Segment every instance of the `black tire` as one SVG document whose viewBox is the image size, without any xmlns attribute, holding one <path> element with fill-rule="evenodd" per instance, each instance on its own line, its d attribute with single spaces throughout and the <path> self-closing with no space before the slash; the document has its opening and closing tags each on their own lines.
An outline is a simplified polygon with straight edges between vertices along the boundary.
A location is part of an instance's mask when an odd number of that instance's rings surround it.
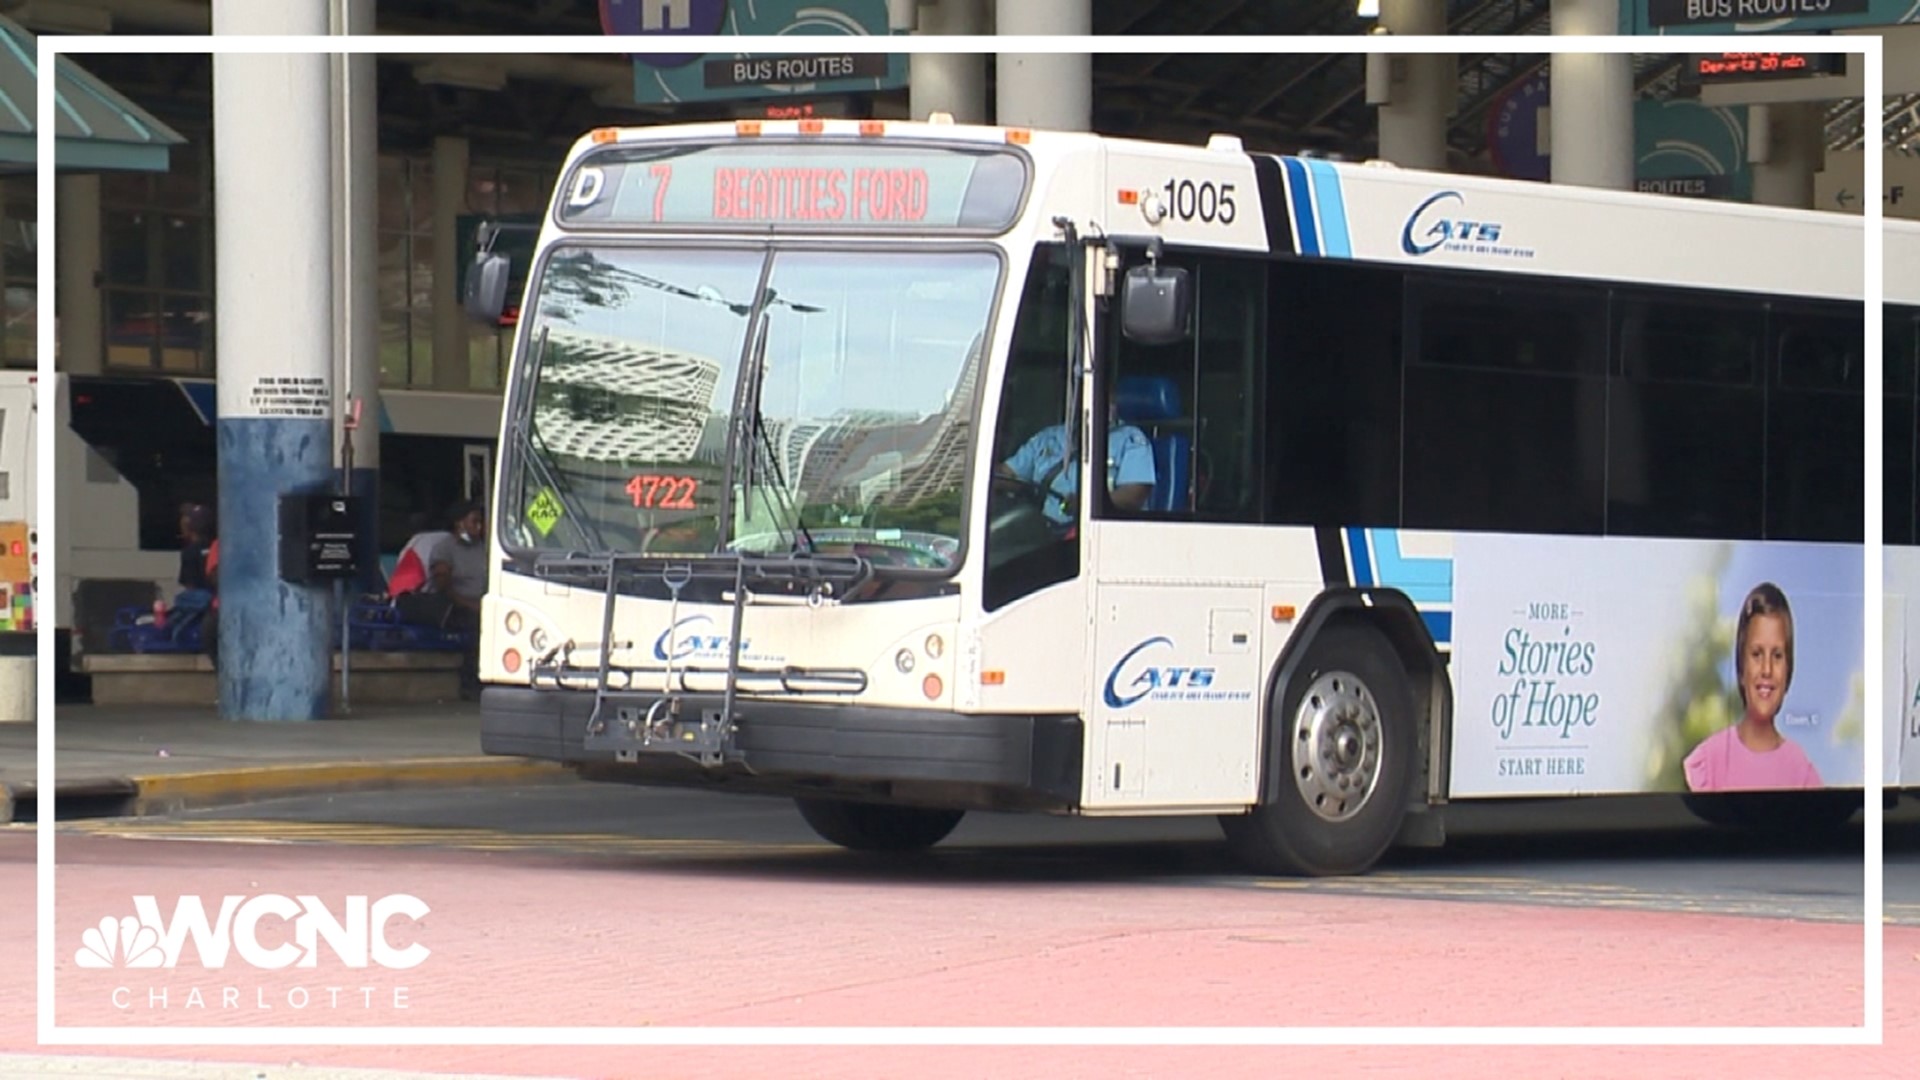
<svg viewBox="0 0 1920 1080">
<path fill-rule="evenodd" d="M 1281 701 L 1275 701 L 1270 687 L 1267 718 L 1269 743 L 1276 748 L 1280 774 L 1272 779 L 1275 797 L 1243 814 L 1220 817 L 1230 850 L 1246 865 L 1259 872 L 1300 876 L 1333 876 L 1366 873 L 1391 846 L 1405 817 L 1419 746 L 1415 701 L 1407 672 L 1381 631 L 1355 620 L 1343 620 L 1318 631 Z M 1303 736 L 1296 720 L 1319 718 L 1307 731 L 1324 748 L 1358 746 L 1354 777 L 1364 776 L 1370 747 L 1364 723 L 1358 727 L 1339 718 L 1363 714 L 1371 701 L 1377 750 L 1371 784 L 1351 807 L 1341 803 L 1337 792 L 1326 791 L 1342 773 L 1324 768 L 1309 781 L 1301 781 L 1296 760 Z M 1320 790 L 1317 810 L 1304 788 Z M 1310 690 L 1317 705 L 1307 701 Z"/>
<path fill-rule="evenodd" d="M 803 819 L 823 839 L 850 850 L 870 852 L 907 852 L 929 849 L 950 834 L 965 815 L 962 810 L 941 810 L 824 799 L 796 798 L 795 803 Z"/>
<path fill-rule="evenodd" d="M 1862 792 L 1847 790 L 1819 790 L 1815 791 L 1737 792 L 1684 795 L 1683 802 L 1694 815 L 1709 824 L 1728 829 L 1787 840 L 1817 840 L 1827 838 L 1843 829 L 1864 806 Z"/>
</svg>

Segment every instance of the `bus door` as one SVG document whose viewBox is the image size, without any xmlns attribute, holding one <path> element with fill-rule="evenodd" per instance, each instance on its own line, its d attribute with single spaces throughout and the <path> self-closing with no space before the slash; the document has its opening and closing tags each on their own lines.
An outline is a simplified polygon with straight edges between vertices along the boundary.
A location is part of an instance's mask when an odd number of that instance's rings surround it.
<svg viewBox="0 0 1920 1080">
<path fill-rule="evenodd" d="M 1087 445 L 1093 462 L 1085 480 L 1093 496 L 1082 501 L 1094 612 L 1091 719 L 1087 752 L 1097 764 L 1082 795 L 1086 805 L 1192 807 L 1241 805 L 1255 797 L 1263 646 L 1263 586 L 1251 575 L 1220 573 L 1222 545 L 1249 540 L 1244 530 L 1199 519 L 1206 498 L 1231 507 L 1231 493 L 1218 487 L 1202 497 L 1193 473 L 1202 443 L 1213 443 L 1215 470 L 1235 474 L 1227 449 L 1250 444 L 1250 433 L 1232 430 L 1234 408 L 1250 407 L 1251 395 L 1223 385 L 1250 370 L 1253 336 L 1236 332 L 1204 359 L 1191 297 L 1172 296 L 1161 329 L 1131 323 L 1129 288 L 1189 290 L 1207 268 L 1203 255 L 1156 259 L 1145 284 L 1131 271 L 1116 285 L 1123 293 L 1097 331 Z M 1215 274 L 1222 320 L 1259 302 L 1259 290 L 1232 269 Z M 1133 266 L 1145 268 L 1144 253 L 1134 253 Z M 1203 412 L 1218 428 L 1198 423 Z"/>
</svg>

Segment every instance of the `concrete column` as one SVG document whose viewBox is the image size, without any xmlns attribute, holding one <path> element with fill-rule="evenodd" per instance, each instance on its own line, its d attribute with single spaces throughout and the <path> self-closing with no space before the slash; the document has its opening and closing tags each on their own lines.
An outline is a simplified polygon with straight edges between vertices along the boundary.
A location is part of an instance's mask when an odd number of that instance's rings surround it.
<svg viewBox="0 0 1920 1080">
<path fill-rule="evenodd" d="M 1085 132 L 1091 128 L 1091 55 L 1001 53 L 996 56 L 995 122 L 1002 125 Z M 999 35 L 1091 35 L 1091 0 L 995 0 L 995 33 Z"/>
<path fill-rule="evenodd" d="M 103 221 L 100 178 L 96 175 L 69 175 L 58 177 L 56 241 L 58 247 L 57 294 L 59 369 L 72 374 L 98 374 L 104 367 L 104 302 L 101 287 Z"/>
<path fill-rule="evenodd" d="M 935 112 L 949 112 L 957 123 L 986 123 L 988 116 L 985 87 L 985 56 L 980 54 L 914 55 L 911 61 L 909 118 L 921 122 Z M 987 32 L 985 0 L 940 0 L 921 10 L 917 35 L 977 35 Z"/>
<path fill-rule="evenodd" d="M 1378 157 L 1406 168 L 1442 170 L 1447 166 L 1447 129 L 1457 96 L 1456 62 L 1454 56 L 1433 54 L 1412 55 L 1374 54 L 1368 57 L 1370 91 L 1384 80 L 1386 95 L 1378 114 Z M 1379 24 L 1396 36 L 1442 36 L 1448 31 L 1445 5 L 1430 0 L 1383 0 Z"/>
<path fill-rule="evenodd" d="M 1621 54 L 1555 53 L 1551 57 L 1550 153 L 1552 182 L 1631 191 L 1634 183 L 1633 98 L 1631 57 Z M 1551 14 L 1553 36 L 1619 35 L 1619 0 L 1553 0 Z"/>
<path fill-rule="evenodd" d="M 215 54 L 213 66 L 217 282 L 219 519 L 221 527 L 219 700 L 222 717 L 240 720 L 316 720 L 328 714 L 331 589 L 288 584 L 278 574 L 278 507 L 282 494 L 332 491 L 331 413 L 334 329 L 328 55 Z M 255 0 L 213 0 L 212 25 L 215 35 L 326 34 L 330 28 L 326 0 L 263 4 Z"/>
<path fill-rule="evenodd" d="M 433 389 L 453 391 L 469 390 L 469 326 L 455 285 L 458 278 L 457 219 L 465 204 L 468 183 L 469 145 L 465 137 L 439 136 L 434 139 L 431 161 L 433 200 Z"/>
<path fill-rule="evenodd" d="M 1824 122 L 1821 103 L 1795 102 L 1748 106 L 1749 156 L 1752 163 L 1752 202 L 1756 204 L 1805 209 L 1813 208 L 1815 175 L 1825 165 Z"/>
<path fill-rule="evenodd" d="M 340 325 L 345 335 L 339 372 L 342 406 L 337 411 L 333 444 L 337 454 L 346 436 L 346 398 L 360 401 L 360 425 L 351 432 L 352 465 L 349 491 L 364 500 L 360 526 L 368 541 L 362 552 L 363 570 L 359 584 L 368 591 L 379 588 L 378 542 L 380 385 L 377 230 L 378 210 L 378 149 L 376 57 L 365 55 L 334 57 L 335 94 L 333 116 L 336 147 L 335 222 L 335 280 L 344 291 Z M 365 36 L 374 33 L 374 0 L 340 0 L 336 12 L 336 32 Z"/>
</svg>

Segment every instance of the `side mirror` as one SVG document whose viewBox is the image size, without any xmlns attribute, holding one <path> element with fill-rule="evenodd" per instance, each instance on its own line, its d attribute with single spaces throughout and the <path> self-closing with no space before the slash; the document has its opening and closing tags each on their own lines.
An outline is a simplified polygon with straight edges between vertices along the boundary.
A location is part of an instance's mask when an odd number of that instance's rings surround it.
<svg viewBox="0 0 1920 1080">
<path fill-rule="evenodd" d="M 1122 284 L 1121 299 L 1122 330 L 1127 339 L 1147 345 L 1161 345 L 1179 342 L 1187 337 L 1192 298 L 1190 274 L 1186 269 L 1149 264 L 1135 266 L 1127 271 Z"/>
<path fill-rule="evenodd" d="M 489 325 L 497 325 L 505 307 L 509 270 L 509 259 L 504 255 L 491 252 L 477 254 L 467 276 L 464 303 L 466 313 L 473 321 Z"/>
</svg>

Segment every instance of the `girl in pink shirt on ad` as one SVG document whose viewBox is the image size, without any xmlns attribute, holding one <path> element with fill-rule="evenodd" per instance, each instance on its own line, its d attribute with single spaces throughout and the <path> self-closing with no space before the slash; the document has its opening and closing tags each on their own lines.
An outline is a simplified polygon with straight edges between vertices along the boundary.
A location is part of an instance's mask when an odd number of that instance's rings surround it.
<svg viewBox="0 0 1920 1080">
<path fill-rule="evenodd" d="M 1736 631 L 1735 670 L 1744 713 L 1741 721 L 1703 740 L 1685 759 L 1684 768 L 1689 789 L 1694 792 L 1770 789 L 1821 788 L 1822 782 L 1806 753 L 1779 732 L 1775 723 L 1791 680 L 1794 653 L 1792 615 L 1783 591 L 1770 582 L 1755 587 L 1742 602 Z"/>
</svg>

